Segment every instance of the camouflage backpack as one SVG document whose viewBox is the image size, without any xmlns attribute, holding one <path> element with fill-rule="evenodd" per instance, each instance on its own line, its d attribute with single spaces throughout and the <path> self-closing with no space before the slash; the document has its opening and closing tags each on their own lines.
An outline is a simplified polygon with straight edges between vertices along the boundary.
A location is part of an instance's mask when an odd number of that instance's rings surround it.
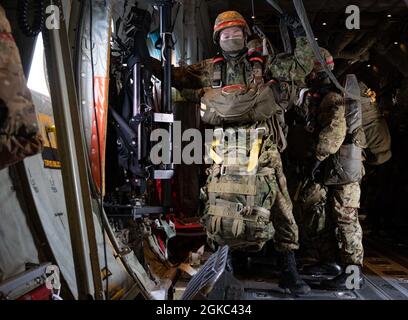
<svg viewBox="0 0 408 320">
<path fill-rule="evenodd" d="M 277 183 L 276 172 L 276 159 L 280 164 L 280 156 L 276 142 L 281 132 L 277 119 L 274 115 L 278 111 L 272 91 L 267 85 L 248 89 L 238 88 L 233 93 L 220 89 L 213 89 L 202 98 L 202 120 L 213 125 L 224 125 L 215 129 L 213 140 L 206 143 L 207 156 L 215 163 L 207 170 L 208 177 L 206 185 L 201 189 L 201 198 L 205 203 L 205 209 L 202 222 L 206 229 L 209 244 L 214 248 L 216 244 L 221 245 L 229 245 L 231 249 L 239 249 L 249 251 L 259 251 L 268 240 L 272 239 L 274 231 L 270 217 L 272 207 L 276 198 Z"/>
</svg>

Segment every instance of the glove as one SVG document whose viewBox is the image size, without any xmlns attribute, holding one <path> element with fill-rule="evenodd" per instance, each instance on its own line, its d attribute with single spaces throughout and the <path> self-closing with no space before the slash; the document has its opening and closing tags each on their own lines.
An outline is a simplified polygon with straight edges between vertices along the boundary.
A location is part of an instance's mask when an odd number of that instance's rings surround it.
<svg viewBox="0 0 408 320">
<path fill-rule="evenodd" d="M 322 161 L 315 159 L 309 163 L 307 171 L 307 174 L 311 177 L 312 181 L 314 181 L 317 173 L 318 173 L 319 170 L 318 170 L 322 162 Z"/>
<path fill-rule="evenodd" d="M 298 17 L 294 17 L 290 15 L 285 13 L 286 14 L 283 14 L 281 18 L 286 25 L 291 29 L 295 38 L 301 37 L 306 35 L 305 31 Z"/>
</svg>

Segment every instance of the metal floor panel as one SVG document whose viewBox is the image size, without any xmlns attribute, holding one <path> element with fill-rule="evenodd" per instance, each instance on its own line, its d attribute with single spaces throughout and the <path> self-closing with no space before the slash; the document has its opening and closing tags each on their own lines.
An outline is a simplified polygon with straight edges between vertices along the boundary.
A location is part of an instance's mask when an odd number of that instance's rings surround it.
<svg viewBox="0 0 408 320">
<path fill-rule="evenodd" d="M 274 264 L 266 258 L 265 262 L 261 259 L 248 270 L 244 272 L 235 272 L 234 276 L 240 281 L 244 288 L 244 299 L 247 300 L 359 300 L 408 300 L 408 260 L 406 256 L 393 250 L 391 248 L 377 247 L 371 242 L 365 245 L 365 254 L 364 271 L 365 284 L 362 289 L 353 291 L 334 291 L 322 290 L 319 285 L 322 278 L 317 278 L 309 276 L 302 276 L 303 279 L 308 282 L 312 289 L 311 295 L 303 296 L 294 296 L 286 293 L 278 287 L 278 273 Z"/>
<path fill-rule="evenodd" d="M 375 279 L 371 276 L 366 276 L 365 279 L 366 280 L 365 285 L 361 290 L 355 291 L 333 291 L 323 290 L 318 288 L 318 283 L 315 279 L 314 283 L 309 281 L 312 287 L 312 293 L 306 296 L 295 296 L 284 293 L 284 291 L 278 287 L 276 279 L 274 282 L 262 283 L 250 281 L 244 281 L 246 299 L 251 300 L 328 300 L 389 300 L 396 299 L 391 294 L 387 294 L 378 282 L 382 278 Z"/>
<path fill-rule="evenodd" d="M 259 275 L 263 276 L 263 272 L 257 267 L 258 278 L 250 279 L 246 279 L 242 275 L 240 278 L 245 288 L 245 297 L 249 300 L 292 300 L 296 299 L 307 300 L 408 300 L 408 266 L 406 257 L 398 255 L 398 253 L 392 252 L 387 249 L 382 248 L 380 252 L 372 243 L 366 247 L 366 255 L 364 265 L 364 270 L 365 284 L 362 289 L 354 291 L 342 291 L 336 292 L 319 289 L 319 284 L 322 279 L 304 276 L 302 277 L 312 287 L 312 291 L 310 295 L 297 297 L 286 294 L 283 290 L 278 287 L 276 275 L 274 276 L 269 272 L 270 277 L 261 279 Z"/>
<path fill-rule="evenodd" d="M 382 290 L 385 295 L 390 299 L 395 300 L 408 300 L 408 268 L 392 259 L 387 255 L 385 255 L 371 247 L 367 250 L 367 254 L 365 260 L 365 269 L 370 275 L 367 276 L 379 290 Z"/>
<path fill-rule="evenodd" d="M 277 283 L 270 283 L 263 288 L 258 284 L 254 284 L 249 281 L 245 282 L 245 299 L 248 300 L 324 300 L 408 300 L 408 296 L 401 289 L 401 288 L 389 283 L 384 279 L 376 275 L 375 276 L 369 275 L 365 277 L 365 285 L 361 290 L 351 291 L 332 291 L 317 289 L 316 287 L 312 288 L 311 294 L 304 296 L 295 296 L 287 294 L 281 289 L 278 287 Z"/>
</svg>

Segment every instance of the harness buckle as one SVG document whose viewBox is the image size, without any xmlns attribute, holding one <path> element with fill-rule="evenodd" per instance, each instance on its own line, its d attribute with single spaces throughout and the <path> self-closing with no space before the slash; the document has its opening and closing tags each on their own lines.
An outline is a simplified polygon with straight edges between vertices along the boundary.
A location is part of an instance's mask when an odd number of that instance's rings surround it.
<svg viewBox="0 0 408 320">
<path fill-rule="evenodd" d="M 258 132 L 258 138 L 260 133 L 262 130 L 262 136 L 264 136 L 266 134 L 267 130 L 267 128 L 265 127 L 258 127 L 260 128 L 256 128 L 257 134 Z"/>
<path fill-rule="evenodd" d="M 220 174 L 222 176 L 226 175 L 226 167 L 223 165 L 221 165 Z"/>
<path fill-rule="evenodd" d="M 236 212 L 239 214 L 243 211 L 244 207 L 242 203 L 236 203 Z"/>
<path fill-rule="evenodd" d="M 218 89 L 223 87 L 223 84 L 221 79 L 218 83 L 217 85 L 216 81 L 213 82 L 212 87 L 214 89 Z"/>
</svg>

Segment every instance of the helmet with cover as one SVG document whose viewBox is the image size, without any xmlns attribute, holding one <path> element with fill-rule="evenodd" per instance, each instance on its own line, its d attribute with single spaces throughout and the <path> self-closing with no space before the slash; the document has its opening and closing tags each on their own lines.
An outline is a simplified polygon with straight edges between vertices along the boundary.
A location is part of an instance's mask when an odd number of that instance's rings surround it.
<svg viewBox="0 0 408 320">
<path fill-rule="evenodd" d="M 218 15 L 215 22 L 214 26 L 213 39 L 215 43 L 218 43 L 221 31 L 227 28 L 234 27 L 241 27 L 243 30 L 246 36 L 252 35 L 250 29 L 246 21 L 242 15 L 236 11 L 227 11 Z"/>
</svg>

